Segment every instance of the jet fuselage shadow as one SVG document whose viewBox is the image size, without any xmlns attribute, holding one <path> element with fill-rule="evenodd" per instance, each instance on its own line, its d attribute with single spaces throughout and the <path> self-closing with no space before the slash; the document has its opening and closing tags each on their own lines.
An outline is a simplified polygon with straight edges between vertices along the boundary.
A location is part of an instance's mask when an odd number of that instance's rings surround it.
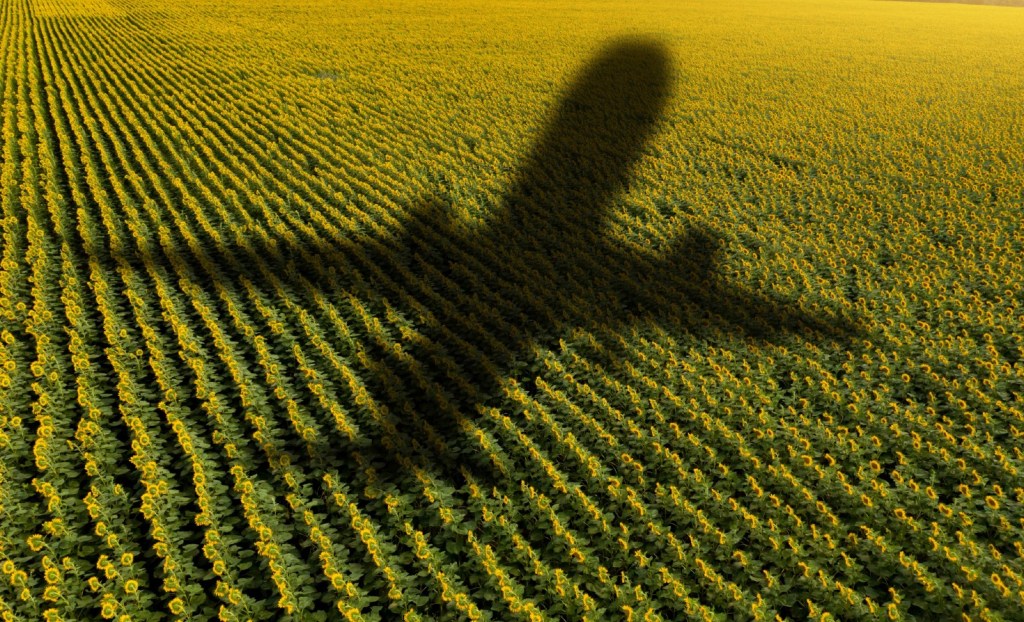
<svg viewBox="0 0 1024 622">
<path fill-rule="evenodd" d="M 607 225 L 614 198 L 628 187 L 647 143 L 657 131 L 674 81 L 666 48 L 655 42 L 633 39 L 613 42 L 586 66 L 567 92 L 494 213 L 482 227 L 461 222 L 443 201 L 427 200 L 385 238 L 371 233 L 346 239 L 311 239 L 298 235 L 266 245 L 257 239 L 236 239 L 212 249 L 177 248 L 160 244 L 111 257 L 122 264 L 186 262 L 209 281 L 220 279 L 235 292 L 259 291 L 270 301 L 282 291 L 312 309 L 318 296 L 335 303 L 350 295 L 381 311 L 392 310 L 415 326 L 416 338 L 401 341 L 401 351 L 366 336 L 354 345 L 337 336 L 334 345 L 340 354 L 375 362 L 359 368 L 368 389 L 381 406 L 387 426 L 362 420 L 366 441 L 353 448 L 335 431 L 305 449 L 311 466 L 350 470 L 372 466 L 383 480 L 399 481 L 412 466 L 438 473 L 457 486 L 466 474 L 493 485 L 507 478 L 480 450 L 472 429 L 482 407 L 499 403 L 509 372 L 527 356 L 534 345 L 556 346 L 560 337 L 574 328 L 622 327 L 653 321 L 672 334 L 699 334 L 722 329 L 744 338 L 771 342 L 788 332 L 847 345 L 860 333 L 857 322 L 838 313 L 831 319 L 819 319 L 774 297 L 725 282 L 716 271 L 723 243 L 710 225 L 695 225 L 678 235 L 667 251 L 656 255 L 610 237 Z"/>
</svg>

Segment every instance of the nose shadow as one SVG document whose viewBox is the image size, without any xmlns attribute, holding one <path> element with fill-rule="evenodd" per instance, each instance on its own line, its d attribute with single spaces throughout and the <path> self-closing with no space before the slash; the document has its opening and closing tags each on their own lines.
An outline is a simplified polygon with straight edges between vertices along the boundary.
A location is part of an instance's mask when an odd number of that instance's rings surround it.
<svg viewBox="0 0 1024 622">
<path fill-rule="evenodd" d="M 345 305 L 362 335 L 332 338 L 336 352 L 358 362 L 366 393 L 351 415 L 360 422 L 360 441 L 347 440 L 325 420 L 323 438 L 298 443 L 317 469 L 372 469 L 380 479 L 398 482 L 412 472 L 432 472 L 456 483 L 466 477 L 494 482 L 516 477 L 483 449 L 480 416 L 512 387 L 507 379 L 536 345 L 553 345 L 572 328 L 620 327 L 653 322 L 673 334 L 724 331 L 742 339 L 771 342 L 788 332 L 845 344 L 859 332 L 854 321 L 839 315 L 823 320 L 767 294 L 749 291 L 720 277 L 717 267 L 725 243 L 712 226 L 695 224 L 677 236 L 666 251 L 656 254 L 611 236 L 608 224 L 614 198 L 629 188 L 647 143 L 657 131 L 674 82 L 668 51 L 656 41 L 617 40 L 602 50 L 572 82 L 494 213 L 477 226 L 459 206 L 428 198 L 397 226 L 347 239 L 311 239 L 298 234 L 272 243 L 238 237 L 204 253 L 219 269 L 203 271 L 207 278 L 271 302 L 283 293 L 300 307 L 319 308 L 321 299 Z M 160 248 L 120 254 L 118 261 L 196 262 L 194 249 L 175 249 L 165 242 Z M 387 330 L 375 328 L 373 314 L 392 319 Z M 533 390 L 527 377 L 520 388 Z"/>
</svg>

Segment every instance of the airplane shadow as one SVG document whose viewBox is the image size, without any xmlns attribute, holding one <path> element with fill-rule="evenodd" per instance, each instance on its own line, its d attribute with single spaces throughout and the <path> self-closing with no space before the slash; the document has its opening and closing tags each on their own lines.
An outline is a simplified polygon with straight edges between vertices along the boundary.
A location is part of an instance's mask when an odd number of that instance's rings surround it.
<svg viewBox="0 0 1024 622">
<path fill-rule="evenodd" d="M 474 479 L 492 483 L 517 481 L 517 474 L 500 471 L 473 434 L 483 406 L 497 404 L 508 385 L 506 378 L 524 362 L 533 346 L 552 347 L 573 328 L 621 328 L 654 323 L 673 335 L 725 333 L 760 342 L 775 342 L 788 332 L 845 347 L 862 332 L 856 321 L 836 311 L 833 317 L 819 318 L 770 294 L 748 290 L 721 277 L 717 268 L 725 244 L 710 226 L 689 225 L 663 253 L 632 246 L 609 235 L 607 224 L 614 198 L 628 187 L 645 145 L 657 131 L 673 83 L 669 55 L 660 44 L 638 38 L 614 41 L 588 64 L 565 95 L 503 199 L 483 225 L 471 226 L 441 199 L 426 200 L 400 224 L 342 239 L 315 238 L 301 233 L 269 244 L 252 235 L 204 251 L 205 260 L 197 260 L 194 248 L 153 247 L 119 254 L 116 261 L 135 266 L 148 259 L 165 265 L 182 261 L 194 266 L 204 289 L 218 282 L 237 293 L 257 291 L 271 303 L 283 293 L 305 309 L 323 309 L 322 300 L 351 310 L 350 300 L 362 301 L 372 314 L 390 313 L 395 323 L 376 334 L 391 336 L 400 349 L 349 318 L 358 338 L 327 335 L 333 349 L 347 360 L 361 359 L 360 375 L 376 407 L 352 407 L 365 441 L 353 445 L 324 421 L 325 438 L 312 443 L 296 442 L 316 469 L 333 468 L 343 473 L 372 467 L 383 481 L 399 482 L 414 468 L 427 470 L 459 487 L 469 472 Z M 412 330 L 405 339 L 395 334 L 394 326 L 406 322 Z M 535 390 L 525 372 L 521 388 L 529 393 Z M 331 378 L 343 395 L 341 379 Z"/>
</svg>

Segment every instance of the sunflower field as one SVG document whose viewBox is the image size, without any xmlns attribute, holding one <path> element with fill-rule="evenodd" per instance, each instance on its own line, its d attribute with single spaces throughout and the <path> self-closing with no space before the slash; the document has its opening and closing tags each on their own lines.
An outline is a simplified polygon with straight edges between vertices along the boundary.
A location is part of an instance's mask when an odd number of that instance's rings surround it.
<svg viewBox="0 0 1024 622">
<path fill-rule="evenodd" d="M 6 621 L 675 620 L 1024 621 L 1024 8 L 878 0 L 0 0 L 0 620 Z"/>
</svg>

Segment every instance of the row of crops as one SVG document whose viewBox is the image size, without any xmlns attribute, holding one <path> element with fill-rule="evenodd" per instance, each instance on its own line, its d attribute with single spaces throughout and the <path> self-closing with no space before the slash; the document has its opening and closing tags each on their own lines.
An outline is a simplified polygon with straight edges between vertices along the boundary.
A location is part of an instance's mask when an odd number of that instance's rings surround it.
<svg viewBox="0 0 1024 622">
<path fill-rule="evenodd" d="M 763 3 L 539 3 L 223 2 L 167 3 L 160 0 L 0 0 L 0 619 L 7 620 L 798 620 L 1014 620 L 1024 605 L 1024 285 L 1021 273 L 1024 158 L 1019 139 L 1021 76 L 1011 70 L 1024 38 L 1024 14 L 1001 9 L 851 1 Z"/>
</svg>

